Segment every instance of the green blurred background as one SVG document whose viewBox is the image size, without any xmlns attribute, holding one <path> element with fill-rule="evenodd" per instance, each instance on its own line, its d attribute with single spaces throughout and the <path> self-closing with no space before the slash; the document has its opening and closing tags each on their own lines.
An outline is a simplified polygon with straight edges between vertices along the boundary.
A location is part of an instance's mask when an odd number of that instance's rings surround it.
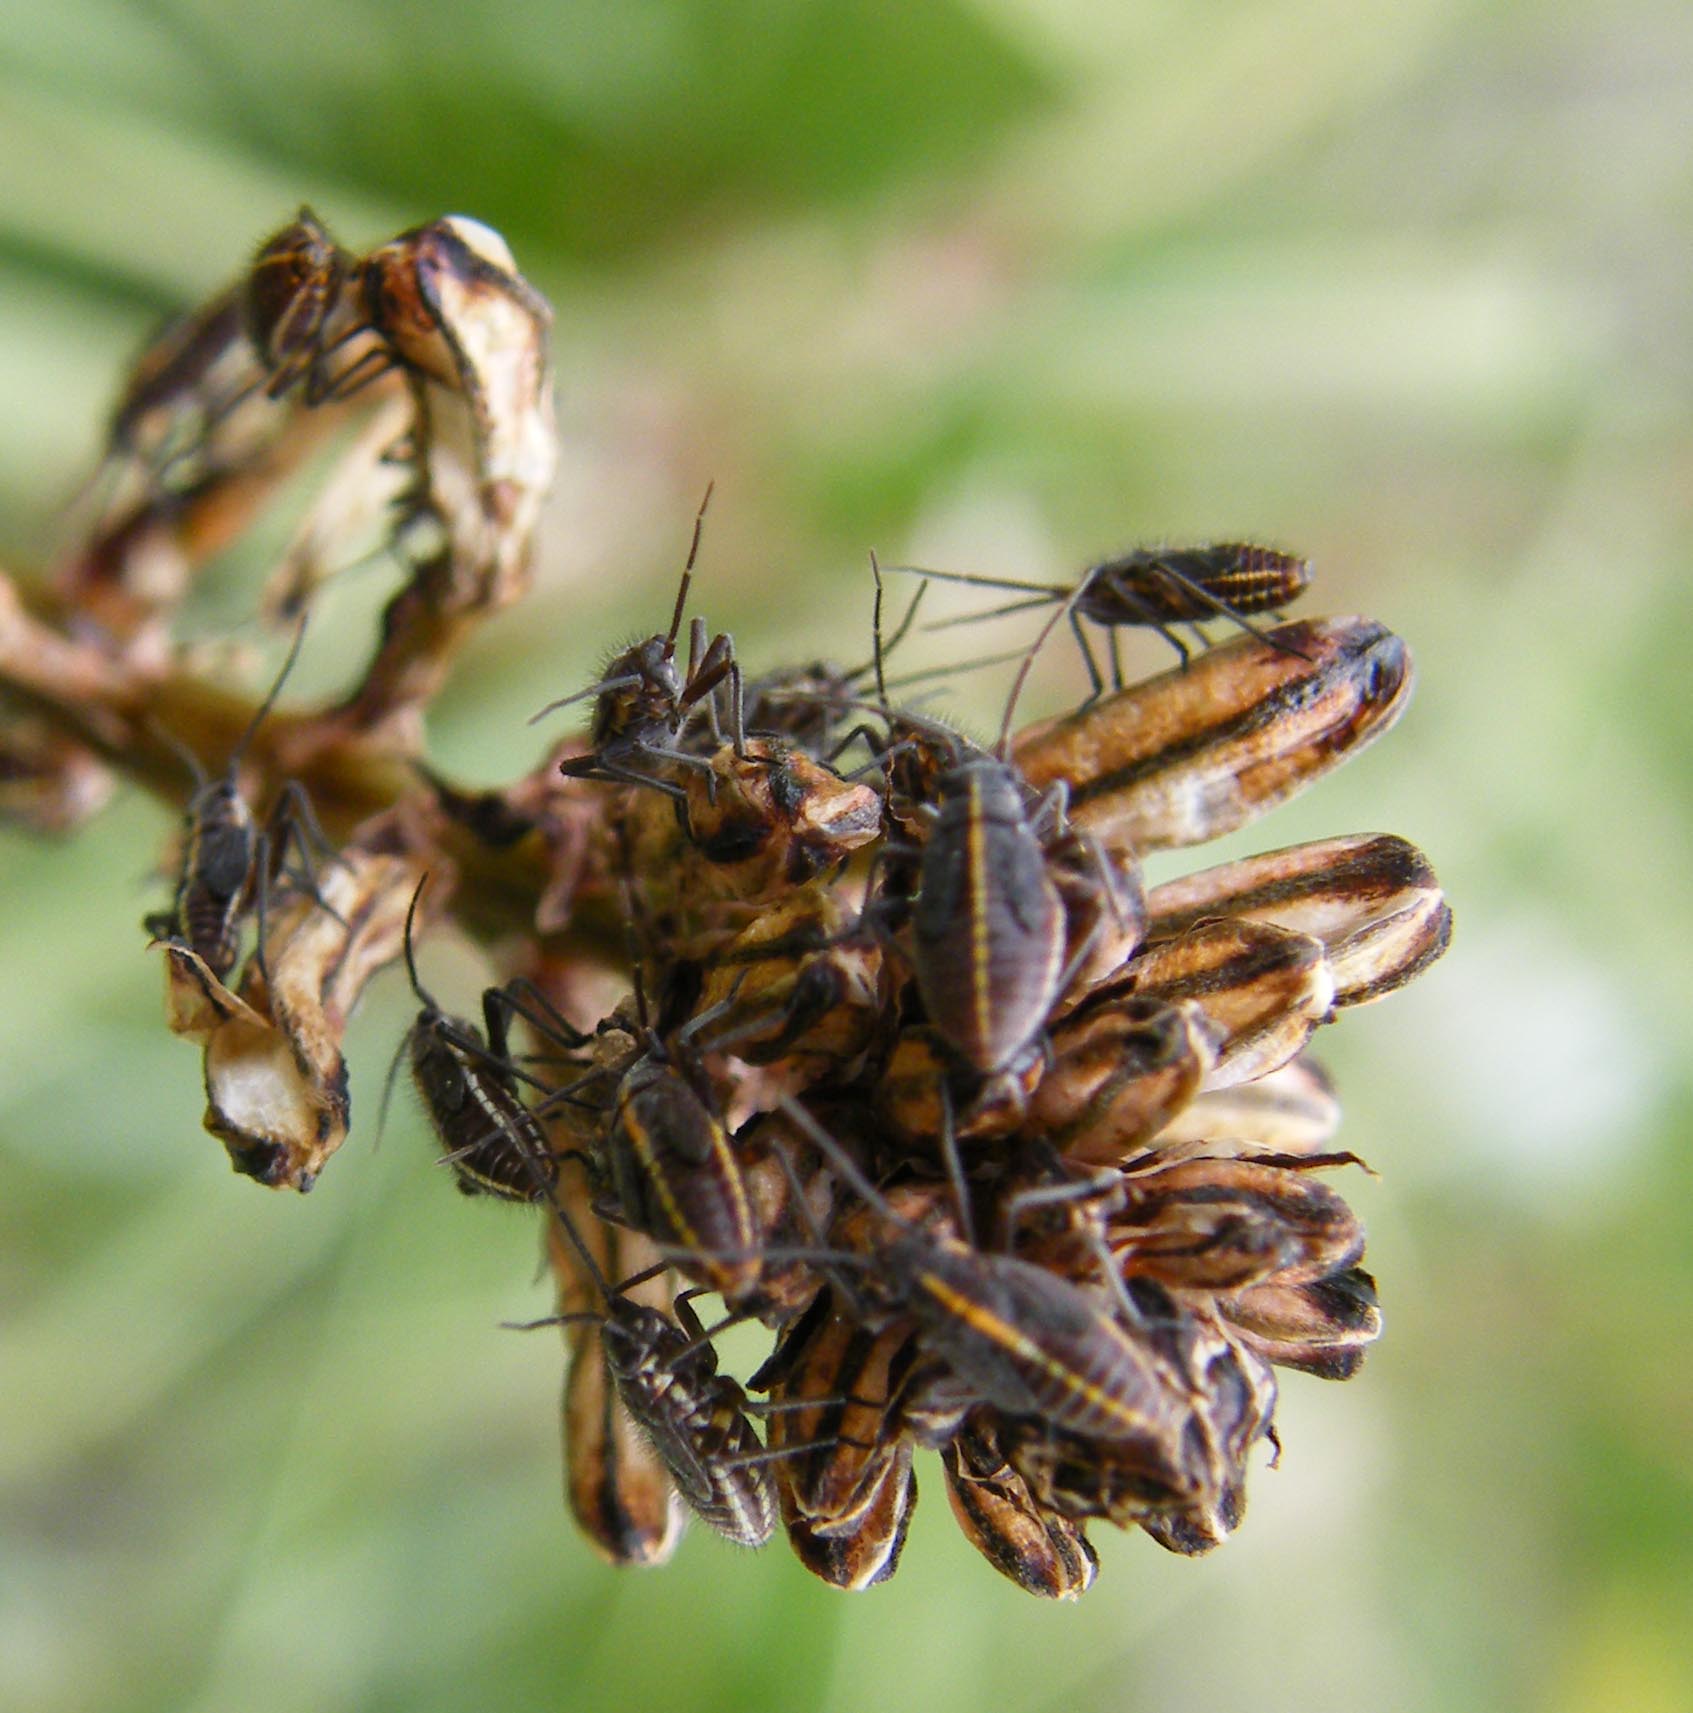
<svg viewBox="0 0 1693 1713">
<path fill-rule="evenodd" d="M 1311 610 L 1370 611 L 1409 638 L 1421 668 L 1417 703 L 1389 741 L 1228 848 L 1375 828 L 1406 834 L 1433 857 L 1458 912 L 1456 948 L 1418 987 L 1328 1032 L 1354 1146 L 1382 1173 L 1347 1186 L 1369 1223 L 1389 1332 L 1353 1385 L 1287 1377 L 1282 1468 L 1258 1472 L 1243 1532 L 1201 1562 L 1102 1529 L 1100 1583 L 1078 1608 L 1044 1609 L 992 1574 L 951 1525 L 935 1463 L 895 1582 L 851 1599 L 812 1583 L 780 1547 L 751 1558 L 696 1530 L 662 1573 L 612 1573 L 571 1533 L 558 1491 L 556 1343 L 495 1329 L 541 1307 L 529 1220 L 453 1196 L 407 1110 L 369 1147 L 382 1067 L 408 1016 L 399 981 L 385 977 L 353 1029 L 355 1138 L 308 1200 L 237 1180 L 203 1132 L 195 1054 L 162 1028 L 159 966 L 140 949 L 165 813 L 129 796 L 66 847 L 0 839 L 0 1704 L 9 1709 L 859 1709 L 1678 1709 L 1693 1706 L 1693 1359 L 1689 712 L 1693 19 L 1683 4 L 1043 4 L 1039 1 L 489 0 L 473 9 L 368 0 L 244 8 L 201 0 L 17 0 L 0 28 L 0 553 L 25 566 L 50 554 L 124 364 L 159 314 L 220 287 L 255 242 L 308 199 L 354 249 L 449 210 L 493 223 L 555 304 L 564 458 L 534 597 L 486 631 L 431 719 L 439 762 L 491 782 L 530 764 L 529 711 L 588 679 L 605 647 L 663 621 L 698 491 L 715 476 L 699 596 L 754 665 L 863 642 L 866 553 L 1047 578 L 1136 539 L 1260 536 L 1311 554 L 1321 579 Z M 313 634 L 300 692 L 339 683 L 361 655 L 381 576 L 334 591 L 347 624 Z M 252 610 L 257 565 L 232 561 L 192 614 L 214 636 Z M 1067 644 L 1048 650 L 1035 699 L 1057 707 L 1082 681 Z M 989 721 L 1004 681 L 988 674 L 965 704 Z"/>
</svg>

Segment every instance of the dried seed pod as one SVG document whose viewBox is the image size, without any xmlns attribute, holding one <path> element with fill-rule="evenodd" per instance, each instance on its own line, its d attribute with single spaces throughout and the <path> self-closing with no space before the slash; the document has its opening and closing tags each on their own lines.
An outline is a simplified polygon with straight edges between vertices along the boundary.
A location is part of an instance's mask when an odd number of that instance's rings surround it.
<svg viewBox="0 0 1693 1713">
<path fill-rule="evenodd" d="M 664 1462 L 618 1400 L 615 1381 L 607 1365 L 597 1320 L 575 1319 L 562 1328 L 569 1356 L 563 1401 L 565 1492 L 572 1513 L 592 1544 L 611 1564 L 654 1567 L 669 1561 L 681 1536 L 683 1508 Z M 560 1195 L 606 1277 L 624 1278 L 646 1269 L 658 1259 L 649 1242 L 638 1235 L 613 1229 L 592 1218 L 578 1177 L 560 1184 Z M 547 1252 L 556 1283 L 559 1316 L 585 1316 L 598 1303 L 597 1292 L 557 1222 L 548 1223 Z M 662 1313 L 669 1310 L 673 1296 L 665 1273 L 628 1290 L 634 1299 Z"/>
<path fill-rule="evenodd" d="M 349 1112 L 346 1069 L 341 1046 L 351 1011 L 372 975 L 401 956 L 407 907 L 419 878 L 420 864 L 412 858 L 353 845 L 323 875 L 322 901 L 301 897 L 274 912 L 267 926 L 265 972 L 254 958 L 247 967 L 237 996 L 228 993 L 200 960 L 182 948 L 170 947 L 173 1023 L 199 1021 L 205 1046 L 206 1128 L 224 1142 L 236 1170 L 270 1187 L 307 1191 L 346 1136 Z"/>
<path fill-rule="evenodd" d="M 1098 840 L 1071 828 L 1047 841 L 1046 851 L 1049 873 L 1064 908 L 1066 926 L 1063 993 L 1054 1009 L 1055 1016 L 1079 1002 L 1092 987 L 1108 978 L 1133 956 L 1145 937 L 1146 897 L 1139 864 L 1119 854 L 1114 856 Z"/>
<path fill-rule="evenodd" d="M 829 1230 L 837 1212 L 838 1192 L 834 1176 L 779 1111 L 757 1115 L 735 1135 L 733 1145 L 742 1173 L 763 1251 L 777 1250 L 777 1255 L 764 1254 L 757 1291 L 757 1310 L 767 1323 L 778 1324 L 796 1319 L 815 1300 L 824 1282 L 810 1258 L 783 1260 L 780 1251 L 805 1248 L 815 1242 L 815 1233 Z"/>
<path fill-rule="evenodd" d="M 996 1423 L 990 1412 L 977 1411 L 942 1453 L 949 1501 L 964 1536 L 996 1569 L 1026 1591 L 1044 1598 L 1075 1600 L 1092 1585 L 1099 1562 L 1081 1526 L 1038 1505 L 1023 1478 L 1005 1460 L 998 1443 Z"/>
<path fill-rule="evenodd" d="M 1146 1274 L 1173 1288 L 1234 1294 L 1272 1280 L 1291 1285 L 1313 1281 L 1355 1264 L 1364 1250 L 1363 1227 L 1340 1196 L 1302 1171 L 1243 1159 L 1196 1159 L 1126 1175 L 1122 1185 L 1124 1204 L 1108 1218 L 1108 1245 L 1125 1276 Z"/>
<path fill-rule="evenodd" d="M 489 227 L 461 216 L 450 216 L 403 233 L 371 253 L 361 265 L 361 286 L 369 321 L 407 365 L 467 403 L 482 504 L 497 523 L 528 536 L 533 509 L 551 484 L 556 456 L 549 346 L 552 313 L 546 302 L 523 278 L 505 241 Z"/>
<path fill-rule="evenodd" d="M 1329 1379 L 1350 1379 L 1362 1364 L 1366 1346 L 1380 1335 L 1382 1324 L 1373 1276 L 1357 1266 L 1320 1279 L 1292 1286 L 1273 1281 L 1253 1288 L 1219 1305 L 1241 1342 L 1270 1362 Z"/>
<path fill-rule="evenodd" d="M 720 746 L 679 777 L 678 792 L 687 846 L 677 873 L 666 875 L 649 861 L 640 865 L 653 878 L 658 899 L 722 896 L 749 905 L 778 903 L 789 890 L 835 870 L 852 854 L 873 842 L 881 832 L 881 799 L 871 786 L 847 781 L 827 765 L 773 739 L 746 739 L 741 754 L 731 745 Z M 634 813 L 648 819 L 652 808 L 635 807 Z"/>
<path fill-rule="evenodd" d="M 1179 1505 L 1156 1509 L 1140 1519 L 1140 1527 L 1167 1550 L 1191 1557 L 1219 1546 L 1243 1519 L 1246 1503 L 1245 1480 L 1247 1455 L 1260 1438 L 1272 1437 L 1277 1388 L 1271 1365 L 1228 1335 L 1222 1326 L 1207 1317 L 1204 1325 L 1203 1396 L 1196 1405 L 1189 1435 L 1191 1455 L 1204 1469 L 1200 1496 Z"/>
<path fill-rule="evenodd" d="M 723 1023 L 713 1030 L 712 1052 L 729 1052 L 746 1064 L 763 1065 L 782 1062 L 796 1093 L 822 1078 L 842 1078 L 859 1066 L 882 1028 L 882 949 L 873 937 L 847 933 L 848 914 L 830 890 L 815 882 L 778 899 L 709 956 L 702 974 L 699 1010 L 723 1009 Z"/>
<path fill-rule="evenodd" d="M 1174 1115 L 1156 1137 L 1159 1158 L 1177 1158 L 1196 1148 L 1210 1154 L 1238 1149 L 1261 1148 L 1284 1154 L 1313 1154 L 1325 1149 L 1337 1133 L 1341 1111 L 1326 1073 L 1308 1057 L 1299 1057 L 1253 1081 L 1204 1091 Z"/>
<path fill-rule="evenodd" d="M 1191 999 L 1221 1035 L 1205 1086 L 1214 1088 L 1253 1080 L 1289 1061 L 1304 1047 L 1314 1029 L 1331 1014 L 1334 986 L 1321 943 L 1310 936 L 1255 922 L 1226 920 L 1201 923 L 1179 939 L 1150 944 L 1110 984 L 1091 993 L 1085 1011 L 1108 1008 L 1121 994 L 1134 993 L 1172 1004 Z"/>
<path fill-rule="evenodd" d="M 834 1293 L 826 1290 L 789 1332 L 753 1384 L 767 1383 L 772 1407 L 768 1427 L 769 1449 L 789 1453 L 775 1468 L 785 1514 L 805 1519 L 812 1535 L 850 1534 L 873 1506 L 887 1466 L 886 1449 L 899 1438 L 898 1398 L 915 1353 L 910 1324 L 894 1324 L 873 1334 L 840 1310 Z"/>
<path fill-rule="evenodd" d="M 1052 1062 L 1029 1102 L 1029 1131 L 1047 1139 L 1069 1160 L 1098 1164 L 1119 1162 L 1166 1128 L 1171 1118 L 1189 1105 L 1214 1064 L 1225 1034 L 1192 999 L 1169 1003 L 1153 995 L 1114 994 L 1111 1004 L 1083 1006 L 1059 1022 L 1052 1035 Z"/>
<path fill-rule="evenodd" d="M 829 1585 L 851 1592 L 862 1591 L 888 1580 L 896 1571 L 917 1498 L 910 1443 L 899 1439 L 883 1448 L 878 1460 L 880 1470 L 854 1526 L 825 1534 L 817 1531 L 806 1517 L 783 1512 L 789 1543 L 803 1566 Z"/>
<path fill-rule="evenodd" d="M 1432 869 L 1421 853 L 1405 840 L 1382 834 L 1324 840 L 1259 855 L 1163 884 L 1148 897 L 1148 939 L 1175 939 L 1206 918 L 1223 917 L 1266 922 L 1321 939 L 1335 980 L 1335 1006 L 1368 1002 L 1403 985 L 1445 951 L 1451 919 Z"/>
<path fill-rule="evenodd" d="M 1358 617 L 1294 622 L 1215 648 L 1194 663 L 1105 698 L 1079 714 L 1025 729 L 1014 746 L 1014 759 L 1033 788 L 1069 781 L 1071 821 L 1117 851 L 1135 853 L 1197 844 L 1234 830 L 1308 785 L 1390 728 L 1406 706 L 1412 680 L 1406 645 L 1380 625 Z"/>
</svg>

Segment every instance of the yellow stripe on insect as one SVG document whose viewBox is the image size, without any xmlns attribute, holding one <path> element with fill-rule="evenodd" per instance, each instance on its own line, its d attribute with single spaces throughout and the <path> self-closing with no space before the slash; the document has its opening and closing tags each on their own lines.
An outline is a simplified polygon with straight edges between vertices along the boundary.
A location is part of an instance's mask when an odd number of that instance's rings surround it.
<svg viewBox="0 0 1693 1713">
<path fill-rule="evenodd" d="M 991 962 L 989 954 L 989 906 L 986 852 L 986 822 L 981 810 L 981 787 L 978 778 L 972 777 L 969 782 L 968 852 L 968 880 L 967 895 L 970 901 L 972 959 L 971 966 L 973 1035 L 977 1043 L 989 1041 L 992 1015 Z"/>
<path fill-rule="evenodd" d="M 1143 1418 L 1093 1382 L 1058 1363 L 1009 1323 L 951 1288 L 933 1274 L 920 1275 L 920 1283 L 946 1310 L 992 1341 L 1032 1363 L 1072 1392 L 1126 1426 L 1143 1427 Z"/>
</svg>

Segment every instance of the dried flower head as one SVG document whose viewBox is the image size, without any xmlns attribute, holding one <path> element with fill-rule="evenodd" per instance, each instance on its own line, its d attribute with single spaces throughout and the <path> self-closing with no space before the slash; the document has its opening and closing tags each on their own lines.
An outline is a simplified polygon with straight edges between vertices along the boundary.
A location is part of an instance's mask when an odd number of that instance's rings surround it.
<svg viewBox="0 0 1693 1713">
<path fill-rule="evenodd" d="M 418 1093 L 460 1189 L 539 1208 L 566 1351 L 567 1496 L 589 1540 L 613 1563 L 661 1564 L 675 1548 L 683 1509 L 752 1547 L 782 1527 L 802 1564 L 836 1587 L 861 1590 L 894 1573 L 915 1501 L 914 1452 L 936 1449 L 959 1527 L 996 1569 L 1036 1595 L 1074 1599 L 1096 1575 L 1088 1523 L 1134 1524 L 1172 1552 L 1207 1551 L 1240 1523 L 1253 1448 L 1275 1442 L 1276 1368 L 1346 1379 L 1381 1326 L 1361 1228 L 1328 1176 L 1358 1161 L 1336 1146 L 1339 1107 L 1307 1045 L 1343 1009 L 1388 995 L 1441 955 L 1451 921 L 1428 862 L 1398 837 L 1324 839 L 1147 886 L 1142 859 L 1236 831 L 1382 735 L 1404 711 L 1412 677 L 1405 645 L 1367 618 L 1245 621 L 1304 589 L 1303 560 L 1244 546 L 1129 554 L 1034 602 L 1099 625 L 1188 622 L 1216 609 L 1242 633 L 1142 683 L 1094 690 L 1075 710 L 986 749 L 888 699 L 877 674 L 810 663 L 744 674 L 732 639 L 688 618 L 685 576 L 669 628 L 623 652 L 585 692 L 585 733 L 556 744 L 505 790 L 465 791 L 424 758 L 422 716 L 475 627 L 521 598 L 555 454 L 547 311 L 495 233 L 459 216 L 408 231 L 359 259 L 302 210 L 230 288 L 143 353 L 123 393 L 83 537 L 40 588 L 0 581 L 0 807 L 41 832 L 89 820 L 120 772 L 182 807 L 172 907 L 149 918 L 166 978 L 166 1025 L 202 1052 L 209 1128 L 239 1171 L 272 1188 L 312 1189 L 351 1129 L 344 1035 L 370 977 L 403 957 L 423 1008 L 408 1041 Z M 402 571 L 359 683 L 322 708 L 256 706 L 199 678 L 176 621 L 190 583 L 331 426 L 358 419 L 341 461 L 265 585 L 266 616 L 310 615 L 341 549 L 379 520 Z M 437 1006 L 417 974 L 417 948 L 448 918 L 500 959 L 476 1025 Z M 769 1359 L 743 1383 L 724 1372 L 690 1301 L 704 1288 L 775 1335 Z"/>
</svg>

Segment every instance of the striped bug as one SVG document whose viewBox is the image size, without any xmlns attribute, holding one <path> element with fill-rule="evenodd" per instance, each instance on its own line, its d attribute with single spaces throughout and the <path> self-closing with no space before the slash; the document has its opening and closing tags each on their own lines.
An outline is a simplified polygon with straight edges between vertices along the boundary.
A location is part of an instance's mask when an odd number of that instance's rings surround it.
<svg viewBox="0 0 1693 1713">
<path fill-rule="evenodd" d="M 517 1084 L 528 1081 L 554 1101 L 569 1099 L 520 1068 L 507 1052 L 508 1015 L 524 1006 L 505 989 L 489 988 L 483 997 L 485 1036 L 470 1022 L 447 1014 L 422 985 L 416 967 L 413 938 L 416 910 L 428 881 L 426 874 L 413 894 L 405 925 L 404 954 L 409 981 L 422 1009 L 400 1047 L 410 1058 L 413 1081 L 462 1194 L 486 1194 L 502 1200 L 532 1203 L 546 1198 L 557 1175 L 557 1161 L 539 1122 L 522 1098 Z M 550 1028 L 569 1028 L 556 1014 L 549 1021 Z M 397 1053 L 389 1075 L 389 1085 L 400 1060 Z"/>
<path fill-rule="evenodd" d="M 646 1435 L 690 1508 L 716 1531 L 741 1546 L 765 1546 L 775 1531 L 779 1512 L 770 1461 L 749 1417 L 751 1406 L 738 1382 L 718 1372 L 715 1349 L 685 1295 L 674 1300 L 672 1316 L 627 1294 L 635 1279 L 612 1286 L 542 1166 L 535 1186 L 600 1302 L 598 1309 L 568 1312 L 521 1324 L 523 1331 L 549 1325 L 590 1324 L 597 1329 L 606 1369 L 627 1412 Z"/>
<path fill-rule="evenodd" d="M 267 240 L 258 251 L 241 290 L 242 320 L 248 339 L 270 373 L 266 395 L 278 399 L 299 384 L 308 408 L 348 398 L 400 361 L 391 347 L 376 334 L 373 323 L 356 306 L 358 264 L 332 238 L 308 205 L 301 207 L 294 221 Z M 373 341 L 337 374 L 331 371 L 331 361 L 363 336 Z"/>
<path fill-rule="evenodd" d="M 938 1412 L 986 1403 L 1011 1416 L 1029 1418 L 1079 1437 L 1111 1443 L 1175 1492 L 1186 1486 L 1181 1443 L 1191 1386 L 1178 1364 L 1143 1336 L 1133 1301 L 1119 1289 L 1115 1297 L 1009 1255 L 989 1251 L 907 1220 L 869 1180 L 849 1152 L 797 1103 L 785 1098 L 781 1107 L 876 1218 L 868 1253 L 847 1255 L 846 1264 L 860 1271 L 865 1305 L 916 1322 L 921 1346 L 945 1365 L 924 1390 L 923 1408 Z"/>
<path fill-rule="evenodd" d="M 1185 623 L 1204 641 L 1201 623 L 1220 617 L 1265 640 L 1271 639 L 1246 615 L 1277 612 L 1303 592 L 1311 580 L 1310 562 L 1290 553 L 1250 543 L 1230 542 L 1184 547 L 1137 547 L 1092 565 L 1074 584 L 1038 583 L 910 566 L 889 567 L 919 577 L 1020 593 L 1024 599 L 929 627 L 938 628 L 984 620 L 1054 603 L 1068 619 L 1090 677 L 1092 702 L 1105 692 L 1105 683 L 1081 622 L 1084 618 L 1106 630 L 1114 688 L 1124 687 L 1118 632 L 1124 626 L 1154 628 L 1177 652 L 1184 666 L 1192 653 L 1174 627 Z"/>
<path fill-rule="evenodd" d="M 170 909 L 148 915 L 142 924 L 154 938 L 187 947 L 221 982 L 239 957 L 243 929 L 250 913 L 258 919 L 258 957 L 264 969 L 264 925 L 270 887 L 284 874 L 290 844 L 300 859 L 301 869 L 288 877 L 318 897 L 311 867 L 313 856 L 335 860 L 303 787 L 296 780 L 284 783 L 266 820 L 261 825 L 240 786 L 240 770 L 244 757 L 292 670 L 305 636 L 303 620 L 277 676 L 231 751 L 223 776 L 209 780 L 191 752 L 176 746 L 197 782 L 184 813 L 183 848 L 175 893 Z"/>
<path fill-rule="evenodd" d="M 745 753 L 741 675 L 730 636 L 721 632 L 707 644 L 704 622 L 698 618 L 691 623 L 687 672 L 679 674 L 674 657 L 712 488 L 709 484 L 694 521 L 692 538 L 668 631 L 648 637 L 613 658 L 595 684 L 548 704 L 531 717 L 531 724 L 560 708 L 592 696 L 596 701 L 590 728 L 592 751 L 559 763 L 562 775 L 647 786 L 686 803 L 686 793 L 664 770 L 681 766 L 710 771 L 710 761 L 682 745 L 683 732 L 702 703 L 715 740 L 721 742 L 714 692 L 726 681 L 735 754 Z"/>
</svg>

